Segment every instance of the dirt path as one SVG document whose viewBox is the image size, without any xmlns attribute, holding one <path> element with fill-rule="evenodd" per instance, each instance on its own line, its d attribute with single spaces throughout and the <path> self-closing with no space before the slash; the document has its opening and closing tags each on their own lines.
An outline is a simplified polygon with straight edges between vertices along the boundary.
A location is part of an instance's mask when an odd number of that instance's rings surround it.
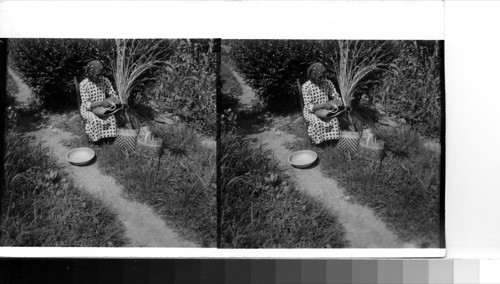
<svg viewBox="0 0 500 284">
<path fill-rule="evenodd" d="M 20 106 L 27 106 L 29 102 L 30 99 L 33 95 L 31 90 L 13 70 L 9 67 L 8 68 L 8 73 L 16 84 L 18 89 L 18 93 L 15 96 L 16 99 Z"/>
<path fill-rule="evenodd" d="M 199 245 L 181 238 L 147 205 L 125 199 L 123 196 L 123 188 L 112 177 L 102 174 L 95 163 L 87 166 L 80 167 L 69 164 L 66 160 L 65 156 L 70 149 L 63 145 L 61 141 L 72 138 L 71 133 L 58 129 L 51 126 L 57 118 L 51 117 L 35 131 L 26 133 L 28 135 L 35 135 L 37 141 L 41 141 L 44 147 L 51 149 L 53 155 L 58 161 L 73 178 L 76 184 L 82 189 L 89 193 L 96 198 L 100 199 L 116 213 L 118 218 L 123 224 L 126 230 L 125 237 L 130 241 L 126 246 L 135 247 L 195 247 Z M 29 87 L 24 84 L 14 72 L 12 72 L 15 80 L 19 89 L 18 99 L 26 101 L 30 99 L 31 93 Z"/>
<path fill-rule="evenodd" d="M 414 247 L 414 245 L 401 242 L 397 238 L 380 219 L 376 217 L 373 211 L 367 207 L 361 206 L 357 204 L 350 203 L 344 195 L 344 190 L 335 180 L 328 178 L 323 175 L 319 166 L 308 169 L 296 169 L 290 166 L 288 162 L 288 157 L 292 152 L 284 146 L 287 143 L 293 142 L 297 137 L 280 131 L 272 130 L 265 130 L 256 134 L 252 134 L 251 137 L 255 138 L 267 148 L 273 151 L 274 155 L 299 186 L 300 190 L 316 199 L 339 218 L 346 231 L 346 237 L 350 242 L 352 248 L 393 248 Z M 243 93 L 241 97 L 240 104 L 246 106 L 254 100 L 255 94 L 251 88 L 244 82 L 242 77 L 233 70 L 234 77 L 240 85 Z"/>
<path fill-rule="evenodd" d="M 256 97 L 256 95 L 251 87 L 247 85 L 244 81 L 243 77 L 232 68 L 228 68 L 231 70 L 231 73 L 236 80 L 239 84 L 242 91 L 242 95 L 238 98 L 239 102 L 239 107 L 242 108 L 251 108 L 255 101 Z"/>
</svg>

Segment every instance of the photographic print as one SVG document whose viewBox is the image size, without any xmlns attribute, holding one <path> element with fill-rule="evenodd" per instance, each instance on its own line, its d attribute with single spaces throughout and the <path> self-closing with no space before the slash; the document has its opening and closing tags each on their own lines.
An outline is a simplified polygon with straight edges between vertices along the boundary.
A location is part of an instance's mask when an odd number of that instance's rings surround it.
<svg viewBox="0 0 500 284">
<path fill-rule="evenodd" d="M 221 90 L 217 101 L 221 127 L 221 138 L 219 150 L 220 247 L 227 248 L 444 248 L 444 106 L 444 41 L 393 40 L 221 40 Z"/>
<path fill-rule="evenodd" d="M 216 247 L 216 142 L 216 72 L 220 41 L 212 39 L 76 39 L 16 38 L 2 41 L 8 44 L 7 91 L 5 96 L 4 175 L 5 187 L 2 198 L 0 245 L 4 246 L 95 247 Z"/>
</svg>

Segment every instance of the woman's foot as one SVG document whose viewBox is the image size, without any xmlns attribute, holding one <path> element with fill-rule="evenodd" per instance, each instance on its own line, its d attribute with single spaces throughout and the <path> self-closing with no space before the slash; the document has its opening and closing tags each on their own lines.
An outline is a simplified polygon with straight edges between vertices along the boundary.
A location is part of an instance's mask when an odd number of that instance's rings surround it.
<svg viewBox="0 0 500 284">
<path fill-rule="evenodd" d="M 107 138 L 103 138 L 97 141 L 93 141 L 93 144 L 99 146 L 101 146 L 105 144 L 109 145 L 113 144 L 113 143 L 115 139 L 115 137 L 109 137 Z"/>
<path fill-rule="evenodd" d="M 322 143 L 315 145 L 318 147 L 322 148 L 331 147 L 335 147 L 338 142 L 338 140 L 326 140 L 328 141 L 323 141 Z"/>
<path fill-rule="evenodd" d="M 107 144 L 109 145 L 113 144 L 113 143 L 115 139 L 115 137 L 109 137 L 105 138 L 101 139 L 101 140 L 103 144 Z"/>
</svg>

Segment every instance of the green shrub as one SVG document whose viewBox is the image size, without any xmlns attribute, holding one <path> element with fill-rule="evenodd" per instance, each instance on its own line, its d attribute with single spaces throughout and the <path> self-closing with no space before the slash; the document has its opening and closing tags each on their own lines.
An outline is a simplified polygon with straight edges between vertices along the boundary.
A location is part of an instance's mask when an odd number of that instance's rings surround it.
<svg viewBox="0 0 500 284">
<path fill-rule="evenodd" d="M 297 92 L 296 80 L 299 79 L 302 83 L 306 81 L 306 71 L 308 66 L 312 63 L 318 61 L 328 65 L 329 61 L 327 55 L 335 51 L 331 41 L 272 40 L 240 40 L 236 41 L 227 41 L 231 48 L 231 55 L 248 84 L 254 89 L 267 106 L 270 111 L 277 112 L 300 108 Z"/>
<path fill-rule="evenodd" d="M 439 137 L 441 132 L 442 111 L 441 113 L 442 95 L 441 80 L 443 64 L 443 47 L 442 42 L 434 41 L 397 41 L 395 45 L 399 53 L 394 62 L 397 66 L 398 72 L 394 73 L 385 77 L 383 83 L 374 91 L 375 101 L 381 103 L 384 109 L 391 115 L 403 118 L 420 132 L 428 136 Z"/>
<path fill-rule="evenodd" d="M 380 59 L 384 65 L 397 72 L 375 72 L 366 78 L 369 83 L 360 88 L 354 95 L 352 104 L 354 109 L 361 105 L 371 108 L 375 102 L 381 104 L 389 114 L 405 119 L 422 133 L 431 136 L 440 136 L 441 126 L 441 80 L 443 64 L 443 48 L 442 43 L 431 41 L 362 41 L 369 50 L 384 45 L 383 49 L 384 57 Z M 339 52 L 337 41 L 263 40 L 232 40 L 224 43 L 231 47 L 230 55 L 247 82 L 256 92 L 263 102 L 267 104 L 267 110 L 274 112 L 294 110 L 299 110 L 299 103 L 297 94 L 296 79 L 300 79 L 302 83 L 306 80 L 306 70 L 309 64 L 316 61 L 323 62 L 330 72 L 328 76 L 340 92 L 334 71 L 335 63 L 332 59 L 338 62 Z M 360 66 L 366 56 L 360 56 L 354 66 Z"/>
<path fill-rule="evenodd" d="M 219 49 L 220 49 L 219 42 L 212 40 L 172 40 L 173 51 L 171 56 L 167 59 L 167 66 L 163 68 L 154 74 L 154 79 L 150 84 L 146 85 L 140 94 L 138 94 L 138 101 L 147 105 L 151 105 L 160 112 L 167 111 L 177 115 L 194 126 L 199 130 L 214 137 L 216 125 L 215 120 L 216 104 L 215 100 L 216 92 L 217 64 Z"/>
<path fill-rule="evenodd" d="M 250 140 L 228 130 L 222 136 L 219 150 L 220 160 L 219 184 L 220 204 L 220 225 L 221 231 L 220 246 L 228 248 L 294 248 L 298 247 L 313 248 L 345 247 L 347 243 L 344 237 L 345 232 L 342 226 L 334 216 L 313 199 L 299 192 L 284 171 L 279 166 L 277 161 L 269 157 L 269 152 L 261 148 L 254 148 Z"/>
<path fill-rule="evenodd" d="M 80 81 L 84 74 L 84 67 L 88 61 L 95 59 L 106 61 L 108 51 L 111 46 L 109 41 L 104 40 L 84 39 L 15 39 L 10 42 L 9 49 L 10 59 L 13 61 L 12 64 L 26 84 L 30 86 L 46 109 L 58 109 L 77 106 L 76 99 L 74 92 L 73 77 L 77 77 Z"/>
<path fill-rule="evenodd" d="M 93 198 L 76 187 L 65 172 L 56 163 L 55 158 L 48 155 L 48 151 L 39 144 L 34 144 L 30 138 L 17 131 L 12 122 L 8 119 L 8 129 L 5 135 L 4 168 L 4 179 L 5 185 L 2 196 L 2 201 L 0 245 L 5 246 L 73 246 L 86 247 L 109 246 L 120 246 L 125 245 L 124 228 L 112 212 L 108 209 L 98 200 Z"/>
</svg>

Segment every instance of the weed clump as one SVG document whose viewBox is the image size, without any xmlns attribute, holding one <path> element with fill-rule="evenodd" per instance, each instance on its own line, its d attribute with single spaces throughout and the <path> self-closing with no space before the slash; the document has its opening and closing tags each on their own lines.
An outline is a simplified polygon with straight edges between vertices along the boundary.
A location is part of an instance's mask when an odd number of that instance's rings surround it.
<svg viewBox="0 0 500 284">
<path fill-rule="evenodd" d="M 99 201 L 79 190 L 68 176 L 56 163 L 55 159 L 47 154 L 47 150 L 39 144 L 34 145 L 31 137 L 24 136 L 14 128 L 9 128 L 5 135 L 4 169 L 5 173 L 5 186 L 2 197 L 2 211 L 0 243 L 3 246 L 66 246 L 83 247 L 122 246 L 127 242 L 124 236 L 124 227 L 116 218 L 114 214 Z"/>
</svg>

